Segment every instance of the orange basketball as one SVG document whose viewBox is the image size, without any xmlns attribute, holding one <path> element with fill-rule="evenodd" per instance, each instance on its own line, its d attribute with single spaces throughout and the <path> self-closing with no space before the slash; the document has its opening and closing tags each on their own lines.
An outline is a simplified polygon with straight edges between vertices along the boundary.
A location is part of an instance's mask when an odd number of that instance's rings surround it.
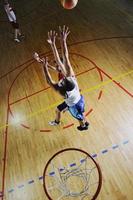
<svg viewBox="0 0 133 200">
<path fill-rule="evenodd" d="M 61 0 L 61 2 L 62 6 L 66 9 L 72 9 L 77 5 L 78 1 L 79 0 Z"/>
</svg>

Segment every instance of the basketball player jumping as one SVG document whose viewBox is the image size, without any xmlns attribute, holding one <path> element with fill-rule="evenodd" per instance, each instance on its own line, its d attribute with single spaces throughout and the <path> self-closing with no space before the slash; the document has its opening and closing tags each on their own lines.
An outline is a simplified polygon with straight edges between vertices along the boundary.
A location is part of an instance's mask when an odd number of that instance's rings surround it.
<svg viewBox="0 0 133 200">
<path fill-rule="evenodd" d="M 59 33 L 61 45 L 61 48 L 64 62 L 61 61 L 55 42 L 56 40 L 57 34 L 56 32 L 51 30 L 48 34 L 48 42 L 51 46 L 57 65 L 60 66 L 61 73 L 63 74 L 64 78 L 63 78 L 57 83 L 53 81 L 51 76 L 49 72 L 48 62 L 48 58 L 44 58 L 40 59 L 38 54 L 35 53 L 34 58 L 39 62 L 43 64 L 43 70 L 48 84 L 62 96 L 64 97 L 64 102 L 57 106 L 56 111 L 56 116 L 54 121 L 49 122 L 50 125 L 58 125 L 60 122 L 61 116 L 61 112 L 66 111 L 64 110 L 68 109 L 72 116 L 78 120 L 80 125 L 76 128 L 81 131 L 89 129 L 88 128 L 89 124 L 86 120 L 84 114 L 84 109 L 85 105 L 83 96 L 80 93 L 77 81 L 74 72 L 70 63 L 69 57 L 66 40 L 70 32 L 68 28 L 68 27 L 63 26 L 63 28 L 59 27 Z"/>
</svg>

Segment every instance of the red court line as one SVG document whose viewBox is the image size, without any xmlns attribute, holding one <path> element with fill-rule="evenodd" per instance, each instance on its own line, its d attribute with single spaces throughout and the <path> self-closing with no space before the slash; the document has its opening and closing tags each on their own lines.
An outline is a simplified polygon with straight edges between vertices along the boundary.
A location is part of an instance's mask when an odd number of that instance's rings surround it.
<svg viewBox="0 0 133 200">
<path fill-rule="evenodd" d="M 14 84 L 14 83 L 17 79 L 20 74 L 32 64 L 34 62 L 32 62 L 30 63 L 19 72 L 13 81 L 10 87 L 9 91 L 9 95 L 10 97 L 11 90 Z M 10 106 L 10 101 L 9 104 Z M 25 98 L 27 98 L 26 96 Z"/>
<path fill-rule="evenodd" d="M 4 78 L 5 77 L 11 73 L 15 71 L 21 67 L 25 66 L 24 65 L 29 63 L 30 61 L 31 63 L 31 64 L 35 62 L 37 62 L 33 59 L 34 58 L 30 59 L 23 63 L 19 65 L 13 69 L 1 76 L 0 75 L 0 79 Z M 40 55 L 43 56 L 45 54 L 45 55 L 50 54 L 50 51 L 49 51 L 45 53 L 41 53 Z"/>
<path fill-rule="evenodd" d="M 46 90 L 50 89 L 50 87 L 47 87 L 34 93 L 26 96 L 11 103 L 10 102 L 10 106 L 19 102 L 33 96 Z"/>
<path fill-rule="evenodd" d="M 89 58 L 78 53 L 70 52 L 70 54 L 79 56 L 80 57 L 84 58 L 84 59 L 89 61 L 91 64 L 97 68 L 98 68 L 98 67 L 95 62 L 94 62 L 90 59 Z"/>
<path fill-rule="evenodd" d="M 78 56 L 83 58 L 93 65 L 94 67 L 90 69 L 84 71 L 76 74 L 76 76 L 79 76 L 88 72 L 94 69 L 97 69 L 98 72 L 101 79 L 102 79 L 102 74 L 99 69 L 95 63 L 96 62 L 94 62 L 88 58 L 78 53 L 70 52 L 70 54 Z M 10 105 L 13 104 L 12 105 L 22 100 L 27 99 L 27 97 L 30 97 L 39 93 L 50 88 L 51 87 L 48 87 L 44 89 L 36 92 L 28 96 L 24 97 L 10 104 Z M 24 68 L 24 69 L 20 71 L 18 75 L 16 76 L 14 81 L 11 87 L 12 90 L 12 88 L 14 83 L 18 77 L 30 64 L 29 65 Z M 42 131 L 41 129 L 41 133 L 43 131 L 44 132 L 48 131 L 44 129 Z M 22 127 L 28 127 L 29 129 L 29 126 L 25 125 L 25 126 Z M 10 91 L 11 93 L 11 90 Z"/>
<path fill-rule="evenodd" d="M 4 157 L 2 179 L 2 193 L 3 195 L 2 200 L 3 200 L 4 194 L 5 183 L 6 167 L 6 163 L 7 151 L 7 147 L 8 131 L 8 126 L 7 127 L 6 125 L 5 135 L 4 150 Z M 79 42 L 69 45 L 70 46 L 82 43 L 91 41 L 95 41 L 109 39 L 127 38 L 132 38 L 133 36 L 125 36 L 121 37 L 117 37 L 107 38 L 102 38 L 94 40 L 90 40 Z M 6 124 L 8 125 L 9 117 L 9 97 L 11 90 L 12 86 L 19 75 L 20 74 L 18 74 L 12 83 L 8 93 L 8 102 L 7 115 Z M 128 94 L 132 97 L 133 97 L 133 95 L 122 86 L 120 84 L 113 80 L 114 83 L 116 84 Z M 112 80 L 112 78 L 101 69 L 92 61 L 91 62 L 91 63 L 104 74 Z M 6 76 L 20 67 L 24 65 L 23 63 L 22 65 L 18 66 L 14 69 L 4 75 L 1 76 L 0 79 Z M 87 114 L 86 112 L 86 116 L 91 112 L 94 110 L 92 108 Z M 34 60 L 32 59 L 26 62 L 24 63 L 29 63 L 27 62 Z M 24 69 L 28 67 L 26 65 L 26 67 Z M 31 65 L 33 63 L 32 61 Z M 88 60 L 90 60 L 89 58 Z M 46 53 L 45 54 L 46 56 Z"/>
<path fill-rule="evenodd" d="M 9 108 L 9 112 L 14 119 L 14 116 L 11 109 L 10 110 L 10 105 Z"/>
<path fill-rule="evenodd" d="M 13 69 L 1 76 L 0 75 L 0 79 L 4 78 L 6 76 L 15 71 L 26 64 L 29 64 L 27 63 L 31 62 L 31 64 L 35 62 L 37 62 L 33 59 L 34 58 L 30 59 L 23 63 L 19 65 Z M 41 53 L 40 52 L 40 56 L 46 55 L 49 54 L 47 55 L 52 55 L 51 51 L 47 51 L 49 52 Z"/>
<path fill-rule="evenodd" d="M 85 117 L 89 115 L 93 110 L 92 107 L 85 115 Z"/>
<path fill-rule="evenodd" d="M 114 81 L 120 88 L 126 92 L 129 96 L 133 97 L 133 94 L 132 94 L 119 83 L 118 83 L 115 81 Z"/>
<path fill-rule="evenodd" d="M 71 124 L 64 126 L 63 129 L 69 128 L 70 127 L 74 125 L 74 123 L 71 123 Z"/>
<path fill-rule="evenodd" d="M 2 181 L 2 195 L 3 193 L 2 200 L 3 200 L 4 196 L 5 181 L 6 165 L 7 150 L 7 146 L 8 132 L 8 126 L 6 126 L 5 135 L 4 150 L 4 159 L 3 166 Z M 8 96 L 8 103 L 7 114 L 6 125 L 8 125 L 9 117 L 9 98 L 12 86 L 19 75 L 20 74 L 18 74 L 12 83 L 9 89 Z M 0 78 L 1 79 L 6 76 L 20 67 L 24 65 L 23 63 L 22 65 L 18 66 L 5 74 L 6 75 L 2 75 Z M 82 42 L 79 42 L 69 45 L 70 46 L 78 44 L 83 43 L 83 40 Z M 95 41 L 95 40 L 86 40 L 88 41 L 84 41 L 84 42 Z M 25 64 L 31 61 L 32 59 L 30 60 L 25 62 Z M 101 70 L 102 71 L 100 68 L 95 65 L 95 62 L 94 65 L 95 66 Z M 106 39 L 111 39 L 109 38 L 103 38 Z M 98 39 L 96 40 L 101 40 L 102 39 Z M 88 112 L 86 115 L 87 117 Z M 127 36 L 126 37 L 127 39 Z M 129 36 L 128 37 L 129 39 Z M 116 40 L 116 37 L 115 38 Z M 46 53 L 45 54 L 46 56 Z"/>
<path fill-rule="evenodd" d="M 3 200 L 4 196 L 5 185 L 6 169 L 7 154 L 7 150 L 8 144 L 7 146 L 8 142 L 8 127 L 9 117 L 9 113 L 13 114 L 12 113 L 12 111 L 11 113 L 9 102 L 11 89 L 15 81 L 19 74 L 19 72 L 16 77 L 10 86 L 9 90 L 7 96 L 8 94 L 7 103 L 7 112 L 6 127 L 5 132 L 4 137 L 5 135 L 4 140 L 4 153 L 3 158 L 4 158 L 3 162 L 3 166 L 2 179 L 2 195 L 3 193 L 2 200 Z M 33 63 L 29 63 L 28 66 L 32 64 Z M 28 67 L 27 66 L 23 69 L 24 70 L 26 70 L 24 69 Z"/>
<path fill-rule="evenodd" d="M 73 44 L 67 45 L 69 46 L 78 45 L 79 44 L 91 42 L 98 41 L 106 40 L 115 39 L 126 39 L 133 38 L 132 34 L 131 36 L 119 36 L 107 37 L 99 38 L 86 40 L 84 41 L 80 41 Z"/>
<path fill-rule="evenodd" d="M 88 70 L 86 70 L 77 74 L 76 76 L 78 76 L 82 74 L 87 73 L 87 72 L 96 68 L 97 68 L 99 74 L 102 82 L 103 80 L 103 75 L 102 77 L 103 70 L 100 69 L 93 61 L 88 58 L 87 58 L 84 56 L 77 53 L 75 53 L 71 52 L 71 54 L 77 55 L 86 59 L 96 67 L 94 67 Z M 16 101 L 11 103 L 10 105 L 12 105 L 16 103 L 25 99 L 27 99 L 27 97 L 30 97 L 39 93 L 50 88 L 51 87 L 46 87 L 48 88 L 45 88 L 30 95 L 22 98 L 18 100 L 16 100 Z M 23 70 L 24 72 L 25 68 L 26 68 L 30 65 L 27 66 L 20 72 L 16 78 L 17 80 L 17 78 L 22 72 Z M 102 91 L 99 95 L 98 99 L 100 99 L 102 94 Z M 106 74 L 110 79 L 111 77 L 110 76 Z M 123 88 L 122 85 L 121 88 Z M 127 91 L 126 88 L 125 91 Z M 15 83 L 15 80 L 14 81 Z"/>
<path fill-rule="evenodd" d="M 53 130 L 51 130 L 47 129 L 49 130 L 45 129 L 44 130 L 42 129 L 41 128 L 40 132 L 51 132 Z"/>
<path fill-rule="evenodd" d="M 30 127 L 25 125 L 21 123 L 20 125 L 25 128 L 28 129 L 30 129 Z"/>
<path fill-rule="evenodd" d="M 98 69 L 97 65 L 91 60 L 88 58 L 84 56 L 77 53 L 70 52 L 70 54 L 75 55 L 76 55 L 85 59 L 91 63 L 94 67 L 90 69 L 84 71 L 76 74 L 77 77 L 92 70 L 96 68 Z M 48 85 L 48 87 L 34 93 L 27 96 L 23 97 L 22 98 L 10 103 L 10 105 L 12 105 L 26 99 L 26 98 L 31 97 L 39 93 L 44 91 L 45 90 L 49 89 L 50 88 Z M 17 76 L 15 77 L 14 82 L 15 82 L 18 77 L 26 68 L 30 66 L 30 64 L 28 64 L 23 70 L 19 72 Z M 32 61 L 31 64 L 33 63 Z"/>
<path fill-rule="evenodd" d="M 103 81 L 103 77 L 100 69 L 97 67 L 98 72 L 101 80 L 102 83 Z"/>
<path fill-rule="evenodd" d="M 119 83 L 117 81 L 113 80 L 113 78 L 104 71 L 98 67 L 100 71 L 110 79 L 113 81 L 111 82 L 113 82 L 124 91 L 130 96 L 133 97 L 133 94 L 132 94 L 125 88 Z"/>
<path fill-rule="evenodd" d="M 101 38 L 91 39 L 83 41 L 75 42 L 77 43 L 68 44 L 69 47 L 72 46 L 85 43 L 97 41 L 107 40 L 114 39 L 123 39 L 121 38 L 126 39 L 128 39 L 133 38 L 132 34 L 131 36 L 119 36 L 107 37 Z M 0 75 L 0 79 L 1 79 L 13 72 L 17 69 L 24 65 L 25 64 L 26 64 L 34 59 L 29 59 L 29 60 L 22 64 L 18 66 L 6 73 L 1 76 Z M 52 51 L 47 51 L 49 52 L 42 53 L 39 55 L 44 55 L 45 53 L 45 55 L 50 53 Z M 58 49 L 60 49 L 59 47 Z"/>
<path fill-rule="evenodd" d="M 4 135 L 4 147 L 3 160 L 3 164 L 2 179 L 2 195 L 1 199 L 3 200 L 4 196 L 5 183 L 6 169 L 6 165 L 7 153 L 8 139 L 8 128 L 9 114 L 9 104 L 7 110 L 6 126 L 6 127 Z"/>
<path fill-rule="evenodd" d="M 10 102 L 10 106 L 19 102 L 23 100 L 26 100 L 28 98 L 40 93 L 51 88 L 50 86 L 49 86 L 45 88 L 36 92 L 24 97 L 22 97 L 22 98 L 15 101 L 11 103 Z M 94 68 L 92 68 L 88 70 L 86 70 L 82 72 L 77 74 L 76 76 L 79 76 L 88 72 L 96 68 L 95 66 Z"/>
<path fill-rule="evenodd" d="M 96 67 L 93 67 L 93 68 L 86 70 L 82 72 L 76 74 L 76 78 L 77 77 L 90 71 L 94 69 L 96 69 Z"/>
<path fill-rule="evenodd" d="M 1 79 L 13 72 L 19 68 L 23 66 L 31 61 L 33 62 L 33 59 L 31 59 L 22 64 L 16 67 L 5 74 L 1 76 L 0 75 L 0 79 Z"/>
<path fill-rule="evenodd" d="M 103 92 L 102 89 L 99 93 L 98 100 L 100 100 Z"/>
</svg>

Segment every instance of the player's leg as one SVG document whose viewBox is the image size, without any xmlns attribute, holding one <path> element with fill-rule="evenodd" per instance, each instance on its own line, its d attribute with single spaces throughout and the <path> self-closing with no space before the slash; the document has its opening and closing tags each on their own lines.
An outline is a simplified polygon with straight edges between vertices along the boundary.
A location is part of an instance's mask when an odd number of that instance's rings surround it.
<svg viewBox="0 0 133 200">
<path fill-rule="evenodd" d="M 83 96 L 81 94 L 81 98 L 77 104 L 71 107 L 69 107 L 69 111 L 73 117 L 77 119 L 79 123 L 79 126 L 76 128 L 81 131 L 83 130 L 87 130 L 89 125 L 89 124 L 86 119 L 84 115 L 84 110 L 85 104 Z"/>
<path fill-rule="evenodd" d="M 55 120 L 48 123 L 53 126 L 59 125 L 61 118 L 61 112 L 64 112 L 68 107 L 66 103 L 64 102 L 59 105 L 57 107 L 55 111 L 56 117 L 55 115 Z"/>
<path fill-rule="evenodd" d="M 81 131 L 86 130 L 88 129 L 89 123 L 87 121 L 83 120 L 78 120 L 80 125 L 81 126 L 77 126 L 77 129 Z"/>
<path fill-rule="evenodd" d="M 16 22 L 12 22 L 12 25 L 14 29 L 14 41 L 19 42 L 20 42 L 19 37 L 18 39 L 19 33 L 19 24 Z"/>
<path fill-rule="evenodd" d="M 21 36 L 21 38 L 25 36 L 23 35 L 22 34 L 20 30 L 19 25 L 17 22 L 13 22 L 13 26 L 15 31 L 14 35 L 15 33 L 14 39 L 16 42 L 20 42 L 19 36 L 20 38 Z"/>
</svg>

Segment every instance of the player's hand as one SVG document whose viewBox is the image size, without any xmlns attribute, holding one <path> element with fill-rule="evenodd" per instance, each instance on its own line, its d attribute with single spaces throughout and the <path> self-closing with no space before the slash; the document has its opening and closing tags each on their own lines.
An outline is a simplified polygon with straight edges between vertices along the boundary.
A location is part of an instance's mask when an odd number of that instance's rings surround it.
<svg viewBox="0 0 133 200">
<path fill-rule="evenodd" d="M 59 29 L 60 39 L 66 41 L 67 38 L 69 34 L 70 33 L 69 28 L 64 25 L 65 26 L 61 27 L 59 25 Z"/>
<path fill-rule="evenodd" d="M 48 57 L 44 57 L 42 58 L 43 68 L 46 68 L 44 69 L 48 68 Z"/>
<path fill-rule="evenodd" d="M 36 61 L 40 63 L 42 62 L 42 59 L 40 58 L 38 53 L 36 51 L 33 56 Z"/>
<path fill-rule="evenodd" d="M 56 69 L 56 71 L 61 72 L 61 70 L 59 66 L 57 66 Z"/>
<path fill-rule="evenodd" d="M 48 37 L 47 42 L 50 44 L 55 44 L 55 41 L 58 34 L 54 31 L 53 32 L 52 30 L 48 32 Z"/>
</svg>

